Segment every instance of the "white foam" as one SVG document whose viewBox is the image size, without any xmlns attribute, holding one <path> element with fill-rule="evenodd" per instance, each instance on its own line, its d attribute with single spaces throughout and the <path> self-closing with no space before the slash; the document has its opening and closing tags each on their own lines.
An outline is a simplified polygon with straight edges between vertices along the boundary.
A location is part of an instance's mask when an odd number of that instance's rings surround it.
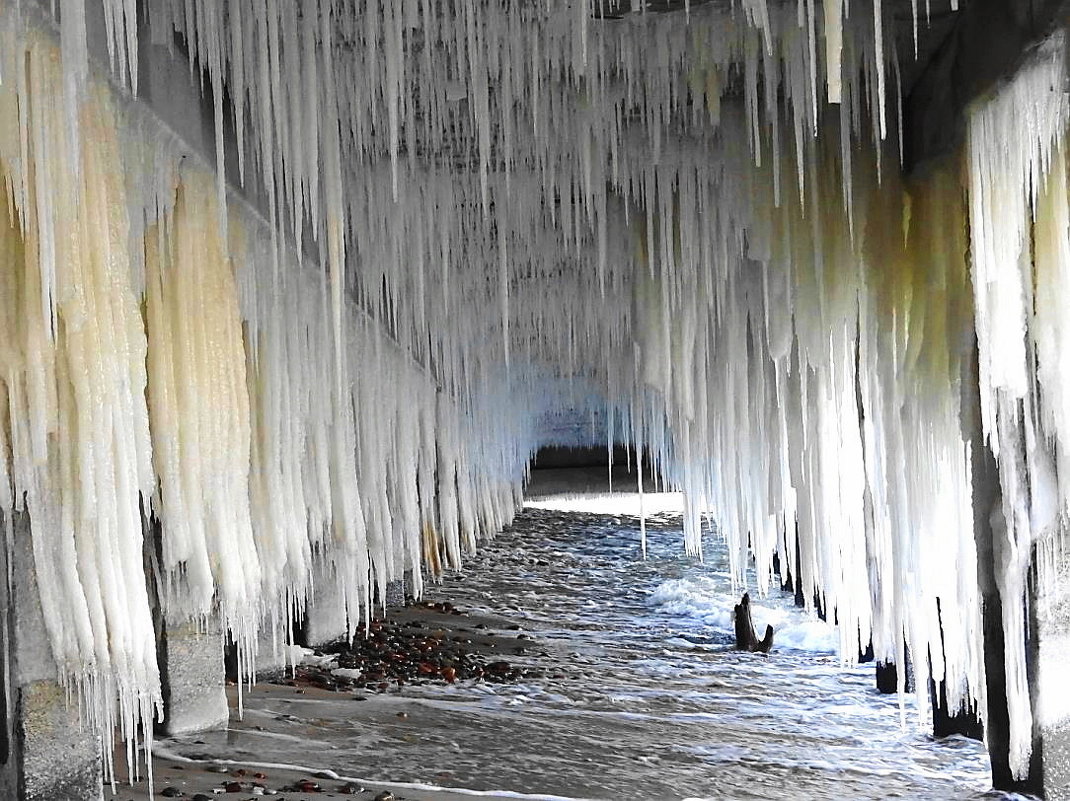
<svg viewBox="0 0 1070 801">
<path fill-rule="evenodd" d="M 1070 661 L 1070 636 L 1049 636 L 1041 640 L 1040 650 L 1039 697 L 1043 699 L 1043 703 L 1038 705 L 1037 711 L 1042 726 L 1049 728 L 1063 725 L 1070 720 L 1070 692 L 1065 679 L 1065 667 Z"/>
<path fill-rule="evenodd" d="M 525 801 L 588 801 L 584 798 L 544 794 L 529 794 L 506 790 L 478 790 L 456 787 L 443 787 L 431 784 L 416 782 L 384 782 L 343 775 L 331 770 L 295 764 L 222 759 L 205 761 L 192 759 L 163 747 L 156 747 L 155 752 L 159 757 L 175 762 L 194 764 L 229 765 L 270 770 L 285 770 L 316 775 L 337 781 L 355 783 L 374 789 L 398 789 L 415 790 L 431 795 L 440 795 L 447 797 L 453 795 L 497 799 L 525 799 Z"/>
<path fill-rule="evenodd" d="M 722 633 L 734 632 L 733 615 L 737 597 L 732 594 L 727 579 L 720 581 L 715 577 L 701 576 L 667 580 L 659 585 L 646 601 L 667 614 L 696 619 L 706 626 Z M 839 646 L 839 637 L 835 626 L 814 617 L 802 610 L 778 605 L 773 597 L 752 603 L 752 616 L 756 627 L 762 631 L 767 624 L 774 626 L 774 642 L 776 647 L 825 653 L 836 653 Z"/>
</svg>

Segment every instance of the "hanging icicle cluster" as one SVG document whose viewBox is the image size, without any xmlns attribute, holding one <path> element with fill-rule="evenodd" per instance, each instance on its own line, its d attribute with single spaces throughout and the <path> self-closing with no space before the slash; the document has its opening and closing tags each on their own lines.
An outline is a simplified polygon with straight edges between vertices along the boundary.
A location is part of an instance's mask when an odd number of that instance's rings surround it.
<svg viewBox="0 0 1070 801">
<path fill-rule="evenodd" d="M 832 123 L 808 160 L 806 190 L 788 170 L 778 205 L 771 167 L 742 178 L 709 170 L 708 159 L 659 164 L 667 190 L 653 224 L 637 222 L 644 240 L 636 262 L 635 353 L 620 351 L 617 375 L 634 375 L 635 385 L 626 387 L 640 443 L 657 444 L 670 475 L 686 494 L 685 543 L 694 552 L 701 551 L 700 513 L 711 509 L 728 544 L 732 573 L 741 581 L 753 558 L 760 589 L 767 588 L 776 552 L 808 597 L 837 612 L 845 658 L 872 642 L 879 658 L 903 663 L 905 650 L 935 653 L 934 672 L 947 676 L 953 704 L 983 688 L 969 465 L 960 405 L 964 355 L 973 321 L 966 274 L 966 233 L 962 181 L 952 168 L 905 186 L 893 175 L 877 183 L 877 155 L 863 147 L 848 166 L 838 158 L 836 125 Z M 956 620 L 957 631 L 940 633 L 939 617 Z M 733 160 L 731 138 L 715 162 Z"/>
<path fill-rule="evenodd" d="M 496 357 L 509 361 L 513 341 L 523 347 L 530 331 L 510 332 L 519 303 L 513 296 L 527 261 L 554 270 L 553 259 L 595 261 L 584 281 L 596 281 L 600 297 L 620 286 L 613 217 L 621 196 L 653 213 L 659 160 L 674 158 L 679 132 L 707 139 L 719 127 L 723 97 L 742 97 L 753 158 L 772 158 L 778 183 L 784 143 L 791 142 L 801 171 L 826 97 L 842 104 L 845 151 L 865 134 L 864 118 L 881 119 L 877 139 L 891 129 L 885 110 L 882 10 L 856 14 L 847 21 L 830 2 L 823 15 L 814 2 L 788 8 L 758 0 L 731 11 L 711 4 L 684 14 L 623 13 L 609 21 L 605 2 L 464 2 L 455 8 L 421 0 L 283 2 L 264 5 L 248 0 L 204 4 L 193 0 L 165 0 L 148 8 L 153 40 L 172 47 L 177 38 L 209 76 L 215 108 L 217 159 L 223 161 L 222 120 L 233 119 L 239 174 L 256 173 L 268 198 L 270 223 L 299 239 L 307 228 L 320 244 L 334 282 L 353 287 L 364 305 L 388 320 L 399 339 L 453 391 L 464 386 L 473 335 L 483 349 L 486 331 L 459 331 L 454 346 L 439 347 L 460 324 L 448 297 L 485 297 L 499 313 Z M 440 280 L 443 293 L 429 291 Z"/>
<path fill-rule="evenodd" d="M 983 434 L 998 464 L 1002 503 L 992 513 L 997 583 L 1002 599 L 1020 599 L 1026 591 L 1034 550 L 1039 553 L 1042 580 L 1055 547 L 1060 546 L 1070 505 L 1070 466 L 1066 461 L 1070 438 L 1066 401 L 1068 375 L 1063 369 L 1070 342 L 1065 321 L 1070 274 L 1070 225 L 1066 163 L 1070 102 L 1067 93 L 1068 69 L 1062 33 L 1049 40 L 1008 86 L 969 115 L 968 142 L 972 282 L 976 309 Z M 1025 605 L 1005 600 L 1002 607 L 1011 744 L 1010 765 L 1016 776 L 1027 773 L 1032 745 L 1033 714 L 1026 670 L 1025 634 L 1029 624 Z"/>
<path fill-rule="evenodd" d="M 79 137 L 73 148 L 63 98 L 64 78 L 57 47 L 36 36 L 20 42 L 11 28 L 0 32 L 3 84 L 0 88 L 0 170 L 4 179 L 0 229 L 4 259 L 0 267 L 4 415 L 0 430 L 0 474 L 5 518 L 24 508 L 33 520 L 32 548 L 38 588 L 51 649 L 64 684 L 83 695 L 86 714 L 102 731 L 111 732 L 118 721 L 128 742 L 136 736 L 138 721 L 150 722 L 161 701 L 155 639 L 143 570 L 141 498 L 149 498 L 154 488 L 146 389 L 146 337 L 130 267 L 130 224 L 114 112 L 106 91 L 95 87 L 76 109 Z"/>
<path fill-rule="evenodd" d="M 117 697 L 128 731 L 160 698 L 141 570 L 140 498 L 160 520 L 165 613 L 175 621 L 219 612 L 252 670 L 260 632 L 285 630 L 310 593 L 312 564 L 326 564 L 355 627 L 393 577 L 451 566 L 511 519 L 542 419 L 569 405 L 606 422 L 597 435 L 646 449 L 687 499 L 685 548 L 701 553 L 700 515 L 715 515 L 738 581 L 753 563 L 760 590 L 770 585 L 773 553 L 839 621 L 845 657 L 872 641 L 879 659 L 927 653 L 953 704 L 984 694 L 971 480 L 972 335 L 978 338 L 983 435 L 999 461 L 1006 534 L 999 575 L 1005 598 L 1022 594 L 1033 543 L 1047 547 L 1070 507 L 1069 328 L 1061 321 L 1070 293 L 1063 54 L 1057 42 L 970 118 L 966 169 L 952 162 L 913 182 L 899 176 L 900 64 L 882 2 L 708 3 L 667 15 L 641 12 L 638 1 L 162 0 L 145 6 L 152 43 L 183 52 L 213 100 L 215 175 L 182 160 L 182 145 L 121 119 L 89 76 L 84 1 L 62 4 L 61 51 L 26 31 L 19 6 L 4 12 L 0 97 L 0 154 L 8 213 L 0 230 L 1 346 L 0 502 L 31 511 L 35 536 L 45 582 L 60 589 L 44 603 L 54 650 L 66 680 L 88 687 L 104 724 Z M 112 69 L 133 90 L 137 81 L 132 4 L 108 0 L 104 10 Z M 1007 649 L 1016 770 L 1028 759 L 1029 708 L 1022 651 Z M 227 192 L 227 160 L 248 196 L 265 198 L 263 220 Z M 1024 639 L 1021 605 L 1003 604 L 1008 642 Z M 113 620 L 120 593 L 135 614 Z M 119 137 L 139 140 L 120 164 Z"/>
<path fill-rule="evenodd" d="M 159 517 L 160 604 L 170 624 L 219 614 L 250 676 L 262 636 L 286 637 L 312 586 L 313 556 L 321 556 L 343 593 L 351 628 L 361 625 L 390 582 L 411 570 L 418 593 L 425 562 L 435 574 L 507 524 L 515 511 L 533 443 L 525 405 L 445 390 L 333 277 L 308 266 L 242 203 L 222 204 L 216 180 L 167 133 L 115 110 L 108 88 L 84 76 L 73 94 L 60 48 L 9 10 L 0 29 L 0 176 L 4 177 L 0 206 L 0 510 L 9 527 L 15 511 L 28 511 L 38 589 L 59 680 L 78 697 L 111 756 L 111 735 L 118 724 L 131 747 L 160 711 L 161 696 L 151 604 L 144 571 L 144 517 Z M 328 267 L 344 253 L 338 242 Z"/>
</svg>

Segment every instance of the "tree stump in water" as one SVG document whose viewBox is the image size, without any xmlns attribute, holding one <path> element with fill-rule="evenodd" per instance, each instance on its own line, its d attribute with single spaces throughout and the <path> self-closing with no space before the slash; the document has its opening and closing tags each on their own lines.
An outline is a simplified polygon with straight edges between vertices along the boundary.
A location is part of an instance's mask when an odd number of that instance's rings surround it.
<svg viewBox="0 0 1070 801">
<path fill-rule="evenodd" d="M 772 625 L 767 625 L 764 638 L 759 640 L 755 631 L 751 613 L 749 593 L 744 593 L 740 603 L 734 607 L 734 620 L 736 643 L 737 649 L 753 652 L 767 653 L 771 650 L 773 642 L 773 629 Z"/>
</svg>

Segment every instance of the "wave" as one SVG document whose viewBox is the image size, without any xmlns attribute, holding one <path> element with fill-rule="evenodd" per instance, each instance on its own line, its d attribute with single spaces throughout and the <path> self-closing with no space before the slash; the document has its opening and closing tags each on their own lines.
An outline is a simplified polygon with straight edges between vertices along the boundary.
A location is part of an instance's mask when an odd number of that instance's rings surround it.
<svg viewBox="0 0 1070 801">
<path fill-rule="evenodd" d="M 692 619 L 718 632 L 732 634 L 734 607 L 738 599 L 727 580 L 706 576 L 668 579 L 656 587 L 647 600 L 647 604 L 665 614 Z M 752 602 L 752 614 L 756 628 L 762 630 L 767 623 L 773 625 L 775 632 L 775 647 L 822 653 L 837 653 L 839 646 L 839 636 L 835 626 L 817 618 L 813 613 L 780 603 L 774 596 Z"/>
</svg>

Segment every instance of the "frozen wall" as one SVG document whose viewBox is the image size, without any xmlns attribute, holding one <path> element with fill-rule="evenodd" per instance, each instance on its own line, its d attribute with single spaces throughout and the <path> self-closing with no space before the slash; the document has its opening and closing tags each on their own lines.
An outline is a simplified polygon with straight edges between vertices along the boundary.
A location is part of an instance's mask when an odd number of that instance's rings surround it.
<svg viewBox="0 0 1070 801">
<path fill-rule="evenodd" d="M 239 645 L 244 673 L 252 675 L 262 631 L 285 634 L 307 598 L 313 554 L 330 563 L 352 628 L 361 624 L 388 583 L 413 570 L 418 589 L 422 571 L 455 563 L 512 518 L 530 451 L 523 405 L 489 404 L 489 395 L 445 383 L 390 334 L 390 320 L 374 317 L 326 265 L 339 245 L 327 224 L 323 258 L 291 245 L 242 196 L 229 194 L 199 152 L 86 68 L 86 34 L 77 4 L 63 5 L 58 46 L 47 15 L 4 5 L 0 22 L 0 168 L 4 189 L 0 196 L 0 498 L 6 522 L 24 510 L 30 516 L 33 565 L 51 670 L 103 741 L 107 761 L 116 728 L 132 743 L 161 711 L 160 677 L 143 562 L 143 514 L 160 518 L 159 574 L 164 615 L 174 625 L 216 616 Z"/>
</svg>

